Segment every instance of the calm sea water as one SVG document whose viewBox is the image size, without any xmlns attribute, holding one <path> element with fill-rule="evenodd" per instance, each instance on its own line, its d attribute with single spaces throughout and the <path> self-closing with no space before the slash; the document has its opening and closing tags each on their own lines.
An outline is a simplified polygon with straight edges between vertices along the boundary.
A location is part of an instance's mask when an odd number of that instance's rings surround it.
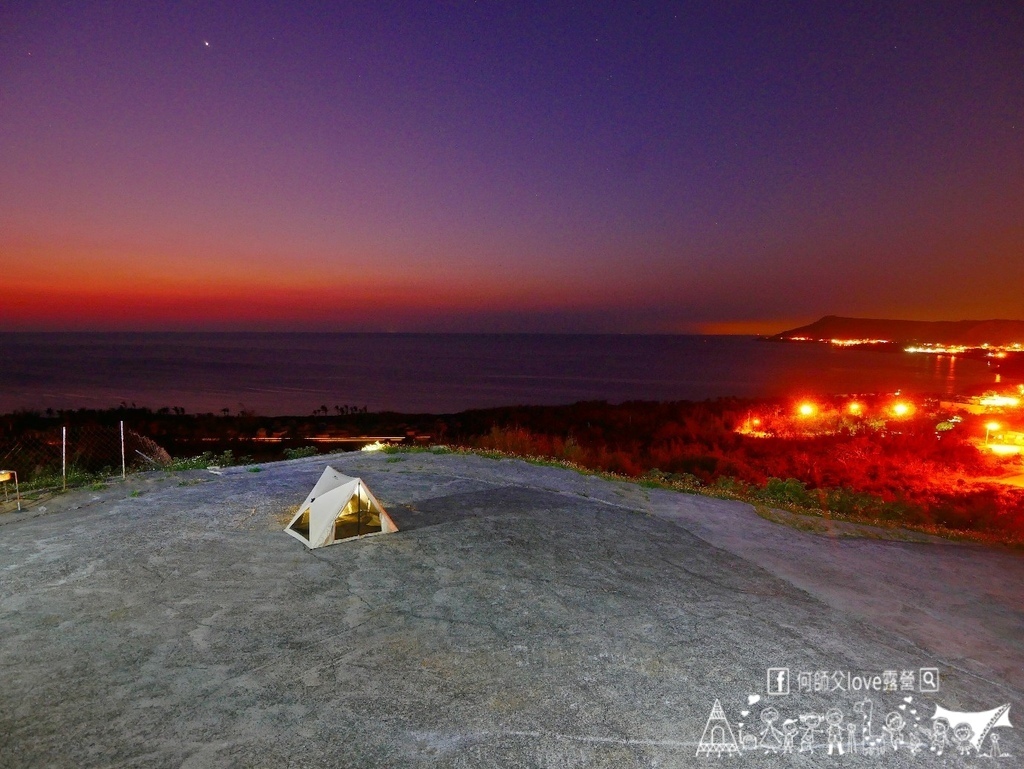
<svg viewBox="0 0 1024 769">
<path fill-rule="evenodd" d="M 821 345 L 770 343 L 742 336 L 336 334 L 299 333 L 45 334 L 0 333 L 0 413 L 23 408 L 106 408 L 125 403 L 151 407 L 180 406 L 191 412 L 250 409 L 264 415 L 307 414 L 321 406 L 349 405 L 378 410 L 442 413 L 480 407 L 529 404 L 564 404 L 582 400 L 695 400 L 724 396 L 766 396 L 893 391 L 943 393 L 967 391 L 996 383 L 996 377 L 983 362 L 906 354 L 840 350 Z"/>
</svg>

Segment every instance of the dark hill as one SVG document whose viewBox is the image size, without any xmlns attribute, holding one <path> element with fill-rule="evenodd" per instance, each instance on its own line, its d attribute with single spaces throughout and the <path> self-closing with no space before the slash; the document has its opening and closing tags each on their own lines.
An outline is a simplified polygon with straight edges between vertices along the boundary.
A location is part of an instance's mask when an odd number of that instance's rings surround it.
<svg viewBox="0 0 1024 769">
<path fill-rule="evenodd" d="M 783 340 L 801 337 L 820 340 L 837 339 L 879 339 L 902 343 L 914 342 L 920 343 L 959 344 L 973 346 L 985 344 L 1004 345 L 1024 342 L 1024 321 L 1010 320 L 917 321 L 884 319 L 854 318 L 835 316 L 826 316 L 811 324 L 779 333 L 773 338 Z"/>
</svg>

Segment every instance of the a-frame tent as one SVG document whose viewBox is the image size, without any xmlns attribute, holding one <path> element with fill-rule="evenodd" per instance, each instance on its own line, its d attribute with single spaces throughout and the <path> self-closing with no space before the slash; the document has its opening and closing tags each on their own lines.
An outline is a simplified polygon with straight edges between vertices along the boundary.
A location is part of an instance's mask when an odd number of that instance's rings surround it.
<svg viewBox="0 0 1024 769">
<path fill-rule="evenodd" d="M 398 528 L 361 479 L 347 476 L 328 466 L 297 512 L 284 530 L 311 549 L 329 545 L 341 540 L 376 533 L 396 532 Z"/>
</svg>

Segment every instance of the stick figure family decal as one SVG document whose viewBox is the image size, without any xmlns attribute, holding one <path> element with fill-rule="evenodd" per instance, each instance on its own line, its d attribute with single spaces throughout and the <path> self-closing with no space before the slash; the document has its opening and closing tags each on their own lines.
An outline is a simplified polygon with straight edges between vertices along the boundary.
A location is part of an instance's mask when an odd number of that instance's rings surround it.
<svg viewBox="0 0 1024 769">
<path fill-rule="evenodd" d="M 1009 718 L 1010 703 L 987 710 L 967 712 L 948 709 L 937 703 L 916 699 L 907 670 L 902 677 L 862 676 L 858 678 L 837 673 L 825 674 L 805 687 L 802 672 L 799 691 L 825 693 L 841 691 L 858 695 L 845 702 L 837 702 L 825 708 L 806 708 L 785 712 L 783 705 L 768 704 L 755 714 L 751 709 L 762 700 L 759 694 L 748 695 L 747 708 L 739 711 L 739 718 L 729 719 L 719 699 L 715 699 L 698 744 L 696 756 L 795 754 L 836 757 L 851 754 L 879 757 L 904 751 L 913 757 L 952 755 L 1001 759 L 1012 757 L 1000 740 L 1000 728 L 1013 728 Z M 766 691 L 771 695 L 790 695 L 788 668 L 773 668 L 768 671 Z M 920 671 L 918 692 L 938 692 L 938 670 L 927 668 Z M 835 687 L 831 683 L 841 680 L 855 685 Z M 864 686 L 856 686 L 858 680 L 865 682 Z"/>
</svg>

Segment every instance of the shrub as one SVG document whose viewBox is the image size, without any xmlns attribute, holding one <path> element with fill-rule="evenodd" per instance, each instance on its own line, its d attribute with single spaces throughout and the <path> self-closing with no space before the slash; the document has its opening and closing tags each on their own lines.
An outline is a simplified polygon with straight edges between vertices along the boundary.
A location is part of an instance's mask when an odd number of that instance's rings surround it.
<svg viewBox="0 0 1024 769">
<path fill-rule="evenodd" d="M 169 471 L 177 471 L 195 469 L 204 469 L 213 463 L 213 453 L 204 451 L 201 455 L 184 458 L 173 458 L 171 462 L 166 469 Z"/>
<path fill-rule="evenodd" d="M 823 503 L 825 509 L 834 515 L 841 517 L 876 517 L 882 504 L 881 500 L 868 494 L 860 493 L 848 487 L 830 488 L 825 492 Z"/>
<path fill-rule="evenodd" d="M 290 448 L 286 448 L 283 453 L 287 460 L 306 458 L 317 455 L 319 450 L 314 446 L 303 446 L 305 447 Z"/>
<path fill-rule="evenodd" d="M 722 476 L 715 479 L 714 488 L 738 497 L 749 497 L 752 491 L 752 487 L 744 481 L 728 476 Z"/>
<path fill-rule="evenodd" d="M 785 504 L 791 504 L 806 507 L 810 506 L 816 501 L 807 490 L 804 483 L 794 478 L 789 478 L 782 480 L 771 476 L 767 481 L 764 487 L 757 494 L 760 498 L 770 502 Z"/>
</svg>

